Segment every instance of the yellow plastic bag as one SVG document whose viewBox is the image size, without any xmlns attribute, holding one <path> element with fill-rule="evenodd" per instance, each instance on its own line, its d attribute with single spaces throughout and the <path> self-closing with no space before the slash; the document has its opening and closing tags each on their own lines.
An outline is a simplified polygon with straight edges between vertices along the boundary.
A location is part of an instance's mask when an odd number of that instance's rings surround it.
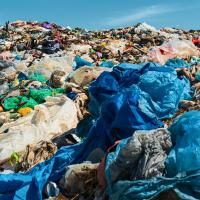
<svg viewBox="0 0 200 200">
<path fill-rule="evenodd" d="M 29 114 L 32 110 L 33 109 L 29 107 L 26 107 L 18 109 L 18 113 L 22 115 L 23 116 L 25 116 Z"/>
</svg>

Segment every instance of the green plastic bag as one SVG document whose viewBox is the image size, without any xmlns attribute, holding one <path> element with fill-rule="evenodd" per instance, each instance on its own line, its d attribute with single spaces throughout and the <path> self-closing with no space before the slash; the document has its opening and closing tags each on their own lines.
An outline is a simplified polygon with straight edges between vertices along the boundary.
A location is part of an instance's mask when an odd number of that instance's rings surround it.
<svg viewBox="0 0 200 200">
<path fill-rule="evenodd" d="M 53 89 L 53 92 L 58 93 L 64 93 L 65 91 L 65 89 L 63 88 L 57 88 Z"/>
<path fill-rule="evenodd" d="M 32 98 L 40 104 L 41 103 L 45 102 L 45 98 L 49 96 L 54 96 L 58 93 L 64 93 L 65 91 L 65 89 L 61 88 L 58 88 L 54 89 L 39 89 L 41 90 L 34 89 L 30 89 L 30 90 L 29 94 L 31 98 Z"/>
<path fill-rule="evenodd" d="M 6 98 L 4 101 L 4 107 L 6 110 L 10 110 L 14 109 L 16 110 L 20 108 L 27 107 L 29 107 L 33 109 L 37 105 L 45 102 L 45 98 L 49 96 L 56 96 L 57 93 L 64 93 L 65 91 L 65 89 L 61 88 L 52 89 L 47 88 L 45 89 L 38 89 L 40 90 L 34 89 L 30 89 L 28 96 L 19 96 Z"/>
<path fill-rule="evenodd" d="M 32 98 L 28 98 L 23 96 L 21 102 L 22 103 L 23 103 L 23 105 L 19 106 L 19 108 L 28 107 L 32 108 L 33 110 L 35 106 L 39 104 Z M 25 103 L 22 102 L 27 102 Z"/>
<path fill-rule="evenodd" d="M 39 104 L 34 100 L 34 99 L 23 96 L 18 96 L 14 97 L 10 97 L 5 99 L 4 102 L 4 107 L 6 110 L 10 110 L 14 109 L 16 110 L 23 107 L 29 107 L 33 109 L 34 109 L 35 106 Z"/>
<path fill-rule="evenodd" d="M 45 77 L 43 77 L 45 76 L 39 73 L 33 73 L 35 74 L 31 74 L 28 78 L 30 80 L 38 81 L 42 83 L 45 83 L 47 81 Z"/>
<path fill-rule="evenodd" d="M 6 110 L 17 109 L 18 105 L 20 102 L 19 98 L 17 97 L 9 97 L 11 98 L 6 98 L 4 101 L 4 107 Z"/>
<path fill-rule="evenodd" d="M 45 98 L 48 96 L 52 96 L 52 91 L 48 89 L 43 89 L 39 90 L 35 89 L 30 89 L 30 90 L 29 94 L 31 98 L 32 98 L 40 104 L 41 103 L 45 102 Z"/>
</svg>

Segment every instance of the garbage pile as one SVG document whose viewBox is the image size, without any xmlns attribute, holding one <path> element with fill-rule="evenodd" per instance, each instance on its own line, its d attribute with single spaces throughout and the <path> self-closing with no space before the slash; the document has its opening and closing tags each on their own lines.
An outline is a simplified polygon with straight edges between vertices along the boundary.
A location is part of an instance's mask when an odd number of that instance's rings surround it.
<svg viewBox="0 0 200 200">
<path fill-rule="evenodd" d="M 83 200 L 119 200 L 168 199 L 172 200 L 181 199 L 189 200 L 200 199 L 200 157 L 198 153 L 200 148 L 200 31 L 196 30 L 187 31 L 173 28 L 165 28 L 158 30 L 145 23 L 140 23 L 132 27 L 99 31 L 90 31 L 78 28 L 62 27 L 52 23 L 45 23 L 17 21 L 12 23 L 6 22 L 5 26 L 0 26 L 0 186 L 0 199 L 32 199 Z"/>
</svg>

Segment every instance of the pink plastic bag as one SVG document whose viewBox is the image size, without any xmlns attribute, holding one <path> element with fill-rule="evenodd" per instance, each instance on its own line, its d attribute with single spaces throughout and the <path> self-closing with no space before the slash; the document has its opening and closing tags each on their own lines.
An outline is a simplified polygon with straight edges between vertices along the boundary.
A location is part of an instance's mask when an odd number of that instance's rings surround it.
<svg viewBox="0 0 200 200">
<path fill-rule="evenodd" d="M 7 51 L 3 52 L 0 54 L 0 60 L 9 60 L 13 57 L 12 56 L 11 52 Z"/>
<path fill-rule="evenodd" d="M 164 43 L 160 46 L 155 47 L 150 50 L 148 54 L 148 57 L 150 61 L 158 62 L 162 64 L 164 64 L 166 63 L 168 59 L 175 58 L 186 58 L 190 56 L 199 56 L 199 51 L 197 47 L 190 41 L 188 40 L 183 40 L 173 39 L 169 41 Z"/>
</svg>

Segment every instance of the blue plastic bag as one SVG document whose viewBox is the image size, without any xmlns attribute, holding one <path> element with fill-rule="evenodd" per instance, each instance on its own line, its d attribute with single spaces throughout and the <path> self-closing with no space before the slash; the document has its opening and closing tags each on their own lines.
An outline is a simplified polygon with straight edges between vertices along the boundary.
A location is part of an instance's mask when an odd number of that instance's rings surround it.
<svg viewBox="0 0 200 200">
<path fill-rule="evenodd" d="M 80 56 L 75 56 L 74 61 L 73 67 L 75 70 L 83 66 L 94 66 L 93 63 L 90 62 L 81 58 Z"/>
<path fill-rule="evenodd" d="M 174 147 L 171 151 L 169 155 L 166 160 L 166 167 L 168 174 L 170 177 L 175 175 L 179 173 L 191 172 L 192 171 L 200 169 L 200 153 L 199 155 L 200 149 L 200 111 L 191 111 L 184 114 L 178 118 L 174 122 L 169 129 Z"/>
<path fill-rule="evenodd" d="M 139 106 L 142 111 L 152 117 L 156 117 L 159 119 L 168 118 L 173 116 L 177 110 L 180 100 L 185 99 L 190 99 L 190 84 L 187 78 L 183 78 L 181 81 L 177 76 L 176 71 L 170 68 L 164 67 L 154 67 L 149 69 L 147 72 L 140 76 L 140 79 L 138 85 L 141 90 L 141 94 L 139 102 Z"/>
</svg>

